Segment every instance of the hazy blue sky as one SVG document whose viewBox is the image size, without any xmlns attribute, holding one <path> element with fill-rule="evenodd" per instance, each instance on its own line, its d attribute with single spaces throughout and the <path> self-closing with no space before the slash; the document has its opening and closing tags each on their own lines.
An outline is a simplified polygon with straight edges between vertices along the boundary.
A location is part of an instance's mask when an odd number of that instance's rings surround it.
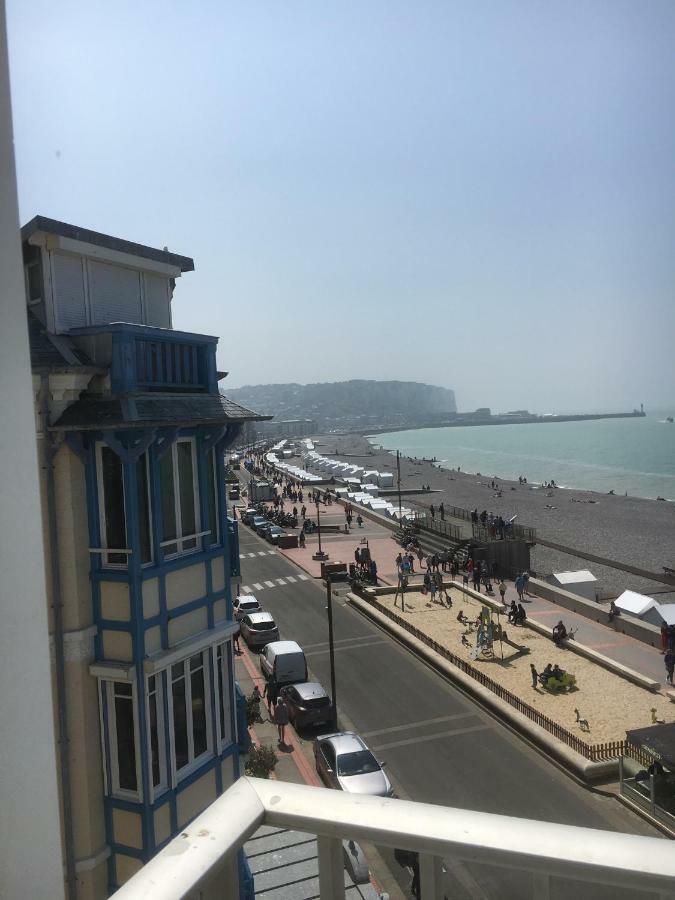
<svg viewBox="0 0 675 900">
<path fill-rule="evenodd" d="M 231 372 L 226 384 L 398 377 L 453 387 L 462 410 L 480 405 L 540 411 L 675 404 L 675 1 L 557 0 L 296 2 L 134 0 L 8 1 L 15 132 L 22 222 L 38 213 L 195 257 L 196 270 L 179 281 L 174 302 L 174 326 L 221 336 L 219 364 Z"/>
</svg>

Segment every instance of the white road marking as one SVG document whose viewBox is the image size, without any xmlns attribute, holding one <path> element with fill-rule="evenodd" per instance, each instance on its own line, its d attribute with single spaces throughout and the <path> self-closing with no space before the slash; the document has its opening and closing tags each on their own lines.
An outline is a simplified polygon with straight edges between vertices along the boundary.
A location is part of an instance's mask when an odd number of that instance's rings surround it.
<svg viewBox="0 0 675 900">
<path fill-rule="evenodd" d="M 266 580 L 264 583 L 266 586 L 271 588 L 275 586 L 273 581 Z"/>
<path fill-rule="evenodd" d="M 376 645 L 390 643 L 385 639 L 376 639 L 367 643 L 351 644 L 345 644 L 341 646 L 335 646 L 333 651 L 337 652 L 366 648 Z M 330 652 L 329 647 L 324 647 L 326 648 L 308 651 L 305 647 L 305 656 L 310 657 L 326 654 Z"/>
<path fill-rule="evenodd" d="M 414 744 L 416 745 L 422 742 L 445 738 L 483 730 L 488 730 L 491 726 L 484 724 L 448 730 L 447 731 L 429 735 L 415 737 L 371 747 L 372 752 L 379 752 L 390 749 Z"/>
<path fill-rule="evenodd" d="M 303 573 L 298 576 L 301 581 L 303 581 L 308 580 L 309 576 Z"/>
<path fill-rule="evenodd" d="M 267 551 L 268 555 L 276 555 L 277 553 L 277 551 L 275 550 L 269 550 Z"/>
<path fill-rule="evenodd" d="M 276 581 L 278 585 L 283 586 L 287 583 L 286 582 L 283 578 L 277 578 Z"/>
<path fill-rule="evenodd" d="M 425 726 L 467 717 L 476 716 L 475 711 L 444 716 L 397 725 L 386 728 L 364 732 L 361 732 L 361 736 L 370 738 L 379 735 Z"/>
<path fill-rule="evenodd" d="M 293 576 L 289 576 L 291 575 L 287 576 L 286 577 L 287 582 L 292 583 L 296 583 L 297 581 L 297 579 Z"/>
<path fill-rule="evenodd" d="M 262 556 L 267 555 L 267 551 L 258 551 L 257 554 L 258 556 Z M 251 556 L 257 555 L 255 554 L 251 554 Z"/>
<path fill-rule="evenodd" d="M 255 590 L 260 591 L 264 589 L 262 584 L 260 583 L 254 583 L 253 587 L 254 587 Z"/>
<path fill-rule="evenodd" d="M 254 552 L 250 552 L 247 554 L 248 558 L 252 558 L 256 556 L 256 553 Z"/>
<path fill-rule="evenodd" d="M 251 593 L 251 588 L 247 585 L 243 585 L 241 588 L 241 592 L 244 593 Z"/>
</svg>

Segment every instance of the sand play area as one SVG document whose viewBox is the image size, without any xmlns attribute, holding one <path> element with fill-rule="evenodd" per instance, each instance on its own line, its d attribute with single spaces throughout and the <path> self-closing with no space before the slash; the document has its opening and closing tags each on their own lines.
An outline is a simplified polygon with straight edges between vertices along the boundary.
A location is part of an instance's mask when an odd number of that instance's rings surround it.
<svg viewBox="0 0 675 900">
<path fill-rule="evenodd" d="M 590 744 L 625 739 L 626 730 L 652 725 L 652 708 L 656 708 L 656 718 L 670 722 L 675 720 L 675 705 L 662 695 L 637 686 L 567 649 L 557 649 L 551 640 L 529 628 L 510 625 L 505 614 L 501 616 L 501 624 L 511 641 L 530 650 L 522 654 L 504 642 L 502 661 L 499 642 L 494 643 L 494 659 L 472 659 L 471 649 L 476 646 L 476 630 L 470 631 L 456 619 L 460 608 L 470 620 L 475 620 L 480 612 L 482 603 L 457 588 L 448 588 L 453 608 L 431 602 L 429 596 L 413 590 L 406 591 L 405 612 L 401 611 L 400 597 L 395 608 L 394 593 L 377 596 L 377 601 L 406 619 L 416 627 L 538 710 Z M 533 689 L 530 666 L 531 662 L 540 673 L 549 662 L 576 676 L 576 689 L 560 694 L 549 693 L 541 687 Z M 591 729 L 583 732 L 576 720 L 575 707 Z M 462 644 L 463 635 L 472 647 Z M 494 612 L 493 621 L 498 621 Z"/>
</svg>

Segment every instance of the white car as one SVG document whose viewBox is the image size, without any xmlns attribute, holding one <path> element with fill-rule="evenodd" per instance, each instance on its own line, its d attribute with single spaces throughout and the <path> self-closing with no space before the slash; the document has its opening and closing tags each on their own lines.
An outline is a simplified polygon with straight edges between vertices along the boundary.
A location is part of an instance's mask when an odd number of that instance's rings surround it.
<svg viewBox="0 0 675 900">
<path fill-rule="evenodd" d="M 260 603 L 254 595 L 246 594 L 235 597 L 233 603 L 233 611 L 235 620 L 240 621 L 243 617 L 249 613 L 261 611 Z"/>
<path fill-rule="evenodd" d="M 383 764 L 378 761 L 362 739 L 352 731 L 322 735 L 317 738 L 314 747 L 315 762 L 318 773 L 327 786 L 350 793 L 386 797 L 393 797 L 393 788 L 383 769 Z"/>
</svg>

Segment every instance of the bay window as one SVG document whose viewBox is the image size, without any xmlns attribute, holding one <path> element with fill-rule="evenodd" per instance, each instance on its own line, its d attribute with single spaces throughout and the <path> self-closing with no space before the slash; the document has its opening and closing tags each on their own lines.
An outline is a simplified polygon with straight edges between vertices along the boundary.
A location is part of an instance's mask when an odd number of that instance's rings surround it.
<svg viewBox="0 0 675 900">
<path fill-rule="evenodd" d="M 162 672 L 148 677 L 147 684 L 148 747 L 150 762 L 150 777 L 152 790 L 155 798 L 167 788 L 166 760 L 166 748 L 164 724 L 164 713 L 162 693 Z"/>
<path fill-rule="evenodd" d="M 181 438 L 176 441 L 161 458 L 159 469 L 162 504 L 162 547 L 166 557 L 193 551 L 198 548 L 198 540 L 203 534 L 198 528 L 198 496 L 195 451 L 195 442 L 193 438 Z"/>
<path fill-rule="evenodd" d="M 218 519 L 218 488 L 217 471 L 216 466 L 218 462 L 218 455 L 213 447 L 206 455 L 205 461 L 206 471 L 208 522 L 209 532 L 205 539 L 207 545 L 214 545 L 219 543 L 219 535 L 220 533 Z"/>
<path fill-rule="evenodd" d="M 234 690 L 233 680 L 230 665 L 230 653 L 231 643 L 221 643 L 214 648 L 215 660 L 216 704 L 218 732 L 218 748 L 220 752 L 233 741 L 232 716 L 232 701 Z"/>
<path fill-rule="evenodd" d="M 111 448 L 104 444 L 97 444 L 97 466 L 101 546 L 105 551 L 102 556 L 103 564 L 107 566 L 126 566 L 131 550 L 127 545 L 127 518 L 132 500 L 128 495 L 128 487 L 125 487 L 122 460 Z M 139 533 L 139 548 L 141 563 L 149 563 L 152 559 L 148 457 L 144 452 L 136 462 L 136 481 L 137 495 L 134 499 L 138 519 Z"/>
<path fill-rule="evenodd" d="M 100 681 L 101 709 L 105 710 L 102 721 L 107 721 L 106 750 L 109 763 L 109 775 L 105 774 L 109 793 L 124 799 L 137 800 L 140 795 L 140 761 L 138 756 L 137 735 L 138 731 L 134 689 L 133 684 L 125 681 Z"/>
<path fill-rule="evenodd" d="M 187 774 L 212 755 L 212 726 L 210 712 L 210 701 L 208 651 L 204 650 L 178 663 L 172 665 L 170 669 L 170 701 L 173 759 L 173 772 L 178 779 Z"/>
</svg>

